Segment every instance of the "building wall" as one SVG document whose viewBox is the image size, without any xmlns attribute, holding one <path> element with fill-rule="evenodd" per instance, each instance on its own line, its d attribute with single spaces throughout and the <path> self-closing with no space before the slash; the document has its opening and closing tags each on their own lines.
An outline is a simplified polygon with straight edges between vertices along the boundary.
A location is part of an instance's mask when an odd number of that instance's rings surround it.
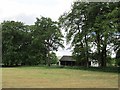
<svg viewBox="0 0 120 90">
<path fill-rule="evenodd" d="M 75 61 L 60 61 L 60 65 L 71 66 L 75 66 Z"/>
<path fill-rule="evenodd" d="M 99 67 L 99 66 L 98 62 L 93 60 L 92 62 L 91 60 L 91 66 L 94 67 Z"/>
</svg>

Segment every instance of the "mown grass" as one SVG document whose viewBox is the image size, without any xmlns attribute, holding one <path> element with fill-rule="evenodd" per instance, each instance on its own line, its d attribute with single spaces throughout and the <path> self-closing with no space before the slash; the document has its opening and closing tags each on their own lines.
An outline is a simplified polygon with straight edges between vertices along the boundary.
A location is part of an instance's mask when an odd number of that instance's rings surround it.
<svg viewBox="0 0 120 90">
<path fill-rule="evenodd" d="M 72 67 L 67 67 L 63 68 L 57 67 L 35 66 L 37 67 L 20 67 L 6 68 L 2 68 L 2 84 L 3 88 L 118 88 L 118 73 L 112 72 L 104 72 L 100 70 L 99 69 L 97 72 L 96 67 L 94 71 L 93 68 L 87 70 L 87 69 L 80 67 L 82 68 L 75 68 L 77 67 L 70 68 Z"/>
</svg>

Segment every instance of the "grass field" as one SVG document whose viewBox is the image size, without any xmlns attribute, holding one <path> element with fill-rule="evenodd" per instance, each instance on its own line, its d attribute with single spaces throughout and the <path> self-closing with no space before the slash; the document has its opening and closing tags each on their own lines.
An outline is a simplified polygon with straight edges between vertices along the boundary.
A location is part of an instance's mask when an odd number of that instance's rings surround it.
<svg viewBox="0 0 120 90">
<path fill-rule="evenodd" d="M 116 73 L 105 72 L 91 71 L 76 69 L 61 68 L 57 68 L 39 67 L 17 67 L 13 68 L 3 68 L 2 71 L 2 87 L 5 88 L 118 88 L 118 74 Z"/>
</svg>

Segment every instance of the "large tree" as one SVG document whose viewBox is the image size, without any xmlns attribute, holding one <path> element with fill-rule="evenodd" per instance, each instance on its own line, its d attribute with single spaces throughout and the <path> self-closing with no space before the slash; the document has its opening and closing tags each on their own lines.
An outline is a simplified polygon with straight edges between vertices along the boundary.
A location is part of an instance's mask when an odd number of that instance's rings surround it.
<svg viewBox="0 0 120 90">
<path fill-rule="evenodd" d="M 86 66 L 88 66 L 88 62 L 90 57 L 91 59 L 91 55 L 95 55 L 96 54 L 96 56 L 100 66 L 104 67 L 105 65 L 106 67 L 107 58 L 108 54 L 114 49 L 110 49 L 114 46 L 115 46 L 115 42 L 113 42 L 115 39 L 115 34 L 118 35 L 118 22 L 116 22 L 120 19 L 118 17 L 119 7 L 118 3 L 97 2 L 81 2 L 78 1 L 74 2 L 70 11 L 64 14 L 59 18 L 61 27 L 62 27 L 66 30 L 67 34 L 67 40 L 68 42 L 72 42 L 72 46 L 74 47 L 73 54 L 79 60 L 85 60 L 86 62 Z M 93 47 L 95 47 L 93 53 L 96 53 L 94 54 L 91 54 L 91 53 Z M 116 44 L 116 48 L 118 45 L 119 44 Z M 111 18 L 114 17 L 114 19 Z M 116 12 L 116 16 L 115 14 Z"/>
<path fill-rule="evenodd" d="M 20 22 L 10 21 L 4 21 L 2 24 L 2 41 L 3 49 L 2 47 L 3 59 L 3 63 L 5 66 L 9 66 L 20 65 L 33 65 L 44 64 L 48 64 L 50 67 L 51 62 L 50 55 L 50 51 L 52 51 L 57 50 L 59 46 L 63 47 L 63 42 L 62 37 L 63 37 L 60 30 L 58 26 L 58 23 L 53 21 L 49 18 L 42 17 L 39 19 L 38 17 L 37 20 L 35 23 L 35 25 L 24 25 L 24 24 Z"/>
<path fill-rule="evenodd" d="M 87 11 L 89 7 L 89 3 L 85 3 L 75 2 L 74 3 L 72 6 L 72 8 L 70 12 L 66 13 L 59 18 L 60 22 L 60 26 L 64 28 L 65 28 L 65 29 L 67 33 L 67 37 L 66 35 L 67 41 L 68 42 L 72 42 L 71 45 L 72 43 L 72 47 L 74 47 L 73 54 L 73 56 L 75 56 L 78 62 L 78 63 L 84 60 L 86 63 L 85 67 L 86 65 L 88 68 L 89 64 L 90 48 L 90 36 L 91 28 L 89 27 L 90 25 L 88 19 L 88 11 Z"/>
<path fill-rule="evenodd" d="M 39 50 L 40 45 L 39 47 L 38 44 L 34 43 L 35 41 L 33 40 L 34 34 L 33 36 L 34 25 L 29 25 L 31 26 L 25 25 L 24 24 L 20 22 L 10 21 L 4 21 L 2 24 L 2 51 L 3 57 L 1 58 L 3 58 L 2 62 L 5 66 L 9 66 L 24 65 L 37 65 L 42 63 L 43 65 L 42 59 L 43 61 L 43 51 L 42 46 Z"/>
<path fill-rule="evenodd" d="M 63 42 L 62 37 L 63 37 L 61 32 L 58 26 L 58 23 L 54 21 L 53 22 L 50 18 L 40 17 L 42 18 L 37 18 L 37 21 L 35 23 L 35 28 L 34 33 L 36 33 L 36 34 L 34 38 L 35 39 L 38 41 L 40 46 L 44 48 L 44 50 L 43 48 L 45 54 L 47 58 L 46 60 L 45 60 L 48 65 L 49 67 L 51 63 L 51 60 L 49 56 L 51 50 L 52 51 L 56 50 L 56 52 L 59 46 L 62 47 L 63 47 Z"/>
<path fill-rule="evenodd" d="M 21 57 L 22 59 L 22 54 L 24 53 L 21 53 L 21 48 L 25 42 L 23 44 L 24 37 L 23 39 L 24 33 L 22 32 L 26 32 L 25 30 L 26 28 L 23 23 L 19 22 L 11 21 L 6 21 L 2 23 L 2 54 L 3 58 L 2 56 L 3 60 L 2 60 L 4 64 L 4 65 L 9 66 L 17 65 L 21 63 L 22 62 Z"/>
<path fill-rule="evenodd" d="M 96 22 L 90 22 L 92 23 L 92 27 L 94 34 L 94 38 L 96 38 L 95 41 L 97 47 L 97 51 L 98 55 L 97 55 L 99 62 L 100 66 L 105 67 L 107 62 L 107 58 L 110 52 L 111 53 L 113 49 L 114 47 L 115 49 L 115 42 L 114 42 L 116 35 L 116 33 L 118 29 L 117 23 L 118 19 L 118 15 L 119 17 L 118 13 L 119 9 L 118 11 L 119 6 L 118 3 L 104 3 L 100 2 L 102 3 L 93 3 L 94 7 L 92 7 L 90 8 L 91 12 L 90 10 L 89 15 L 90 17 L 94 17 L 92 21 L 94 20 Z M 113 13 L 116 13 L 116 16 L 115 14 L 113 19 L 112 15 Z"/>
</svg>

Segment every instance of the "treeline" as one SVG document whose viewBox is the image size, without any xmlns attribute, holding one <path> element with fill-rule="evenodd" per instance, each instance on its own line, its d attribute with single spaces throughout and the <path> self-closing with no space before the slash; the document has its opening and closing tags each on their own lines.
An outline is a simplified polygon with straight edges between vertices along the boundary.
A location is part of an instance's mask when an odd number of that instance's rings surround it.
<svg viewBox="0 0 120 90">
<path fill-rule="evenodd" d="M 37 65 L 42 64 L 46 65 L 55 64 L 57 63 L 57 57 L 55 53 L 53 51 L 57 50 L 59 46 L 63 47 L 63 42 L 62 37 L 63 37 L 58 26 L 58 22 L 55 22 L 50 19 L 50 18 L 40 17 L 42 18 L 37 18 L 37 20 L 34 25 L 26 25 L 21 22 L 9 21 L 4 21 L 2 24 L 2 64 L 5 66 L 10 66 L 27 65 Z"/>
<path fill-rule="evenodd" d="M 86 67 L 89 67 L 89 60 L 94 60 L 98 61 L 99 65 L 102 67 L 106 67 L 108 62 L 111 63 L 115 62 L 115 64 L 120 66 L 120 16 L 120 2 L 81 2 L 77 1 L 73 3 L 73 4 L 70 11 L 65 13 L 59 17 L 59 22 L 55 22 L 53 21 L 49 18 L 42 17 L 37 19 L 34 25 L 26 25 L 20 22 L 10 21 L 4 21 L 2 24 L 2 62 L 5 66 L 24 65 L 35 65 L 42 64 L 49 65 L 53 63 L 56 63 L 56 57 L 55 53 L 52 52 L 56 50 L 57 50 L 59 46 L 63 48 L 63 39 L 62 41 L 63 36 L 60 30 L 61 28 L 65 29 L 66 33 L 67 33 L 66 38 L 68 43 L 71 43 L 71 47 L 73 48 L 73 57 L 77 60 L 78 66 L 81 61 L 85 61 Z M 113 60 L 111 56 L 113 50 L 116 54 L 116 57 L 113 62 Z"/>
<path fill-rule="evenodd" d="M 79 2 L 79 0 L 75 2 L 74 2 L 72 6 L 70 11 L 65 13 L 59 18 L 60 24 L 61 27 L 64 28 L 67 34 L 66 36 L 68 44 L 69 43 L 71 43 L 71 47 L 73 47 L 73 56 L 77 61 L 79 65 L 79 62 L 83 61 L 87 62 L 86 63 L 87 68 L 89 65 L 89 60 L 94 60 L 98 61 L 99 65 L 102 67 L 106 67 L 107 63 L 113 62 L 111 56 L 113 50 L 116 54 L 116 59 L 114 64 L 119 65 L 120 65 L 120 2 Z"/>
</svg>

